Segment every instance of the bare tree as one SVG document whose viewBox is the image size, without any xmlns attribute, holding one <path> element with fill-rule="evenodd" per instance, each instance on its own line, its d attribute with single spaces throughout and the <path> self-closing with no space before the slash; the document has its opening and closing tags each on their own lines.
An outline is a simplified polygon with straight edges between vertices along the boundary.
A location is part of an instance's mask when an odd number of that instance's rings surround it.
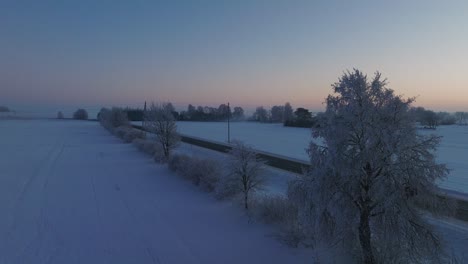
<svg viewBox="0 0 468 264">
<path fill-rule="evenodd" d="M 175 120 L 173 113 L 173 108 L 172 104 L 168 103 L 164 103 L 160 105 L 152 104 L 149 109 L 145 114 L 145 130 L 146 130 L 155 134 L 157 142 L 161 145 L 165 158 L 168 159 L 170 155 L 171 150 L 176 147 L 180 139 L 177 133 L 177 128 Z"/>
<path fill-rule="evenodd" d="M 265 185 L 265 179 L 262 173 L 264 163 L 258 159 L 257 155 L 252 148 L 239 141 L 234 141 L 232 149 L 229 154 L 230 154 L 228 165 L 229 174 L 228 174 L 226 183 L 229 190 L 235 193 L 242 193 L 244 197 L 244 205 L 245 209 L 249 209 L 249 200 L 250 194 L 259 190 Z"/>
<path fill-rule="evenodd" d="M 338 238 L 351 246 L 360 245 L 362 263 L 371 264 L 381 262 L 383 254 L 390 252 L 394 253 L 394 263 L 421 262 L 439 260 L 443 252 L 439 238 L 430 224 L 426 223 L 421 207 L 432 214 L 441 214 L 449 211 L 448 203 L 439 197 L 440 191 L 434 183 L 449 174 L 446 166 L 435 162 L 434 153 L 440 138 L 433 135 L 427 136 L 419 135 L 409 111 L 413 99 L 407 99 L 394 95 L 393 90 L 386 88 L 386 80 L 382 80 L 380 74 L 376 73 L 372 80 L 358 70 L 346 73 L 333 85 L 334 93 L 326 99 L 327 107 L 320 124 L 314 131 L 314 138 L 323 138 L 324 146 L 311 142 L 309 152 L 312 168 L 307 176 L 293 184 L 299 193 L 305 190 L 305 199 L 296 199 L 304 215 L 308 217 L 308 224 L 323 236 L 330 238 Z"/>
</svg>

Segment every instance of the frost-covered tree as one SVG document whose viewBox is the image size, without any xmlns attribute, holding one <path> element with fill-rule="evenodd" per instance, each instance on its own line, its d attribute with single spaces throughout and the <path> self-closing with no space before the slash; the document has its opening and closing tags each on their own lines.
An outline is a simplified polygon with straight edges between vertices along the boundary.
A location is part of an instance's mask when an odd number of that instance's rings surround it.
<svg viewBox="0 0 468 264">
<path fill-rule="evenodd" d="M 443 125 L 452 125 L 456 124 L 457 121 L 455 115 L 450 114 L 452 113 L 444 112 L 438 112 L 437 115 L 438 124 Z"/>
<path fill-rule="evenodd" d="M 444 213 L 449 208 L 448 204 L 438 196 L 440 191 L 434 183 L 449 174 L 445 165 L 436 163 L 434 153 L 440 138 L 432 135 L 428 136 L 419 135 L 409 111 L 413 99 L 405 99 L 394 94 L 394 90 L 388 89 L 379 72 L 370 80 L 361 71 L 354 70 L 344 74 L 337 83 L 332 85 L 334 94 L 326 99 L 327 108 L 314 132 L 314 137 L 323 139 L 323 145 L 312 142 L 308 150 L 311 161 L 311 170 L 303 179 L 293 184 L 291 188 L 304 195 L 296 201 L 302 209 L 302 214 L 308 217 L 308 224 L 322 237 L 336 239 L 360 251 L 363 263 L 379 263 L 385 260 L 394 263 L 415 262 L 438 259 L 442 249 L 439 238 L 425 218 L 421 209 L 436 214 Z"/>
<path fill-rule="evenodd" d="M 64 119 L 64 115 L 63 114 L 60 110 L 57 114 L 57 119 Z"/>
<path fill-rule="evenodd" d="M 171 150 L 175 148 L 179 142 L 180 138 L 177 132 L 177 128 L 174 115 L 173 114 L 173 109 L 172 104 L 168 103 L 164 103 L 160 105 L 152 104 L 149 109 L 145 114 L 145 130 L 154 133 L 157 141 L 160 145 L 162 147 L 165 158 L 168 159 L 170 155 Z"/>
<path fill-rule="evenodd" d="M 459 125 L 465 125 L 467 124 L 468 114 L 468 113 L 464 112 L 456 112 L 455 114 L 457 121 Z"/>
<path fill-rule="evenodd" d="M 113 130 L 111 129 L 116 128 L 122 126 L 130 126 L 130 122 L 129 122 L 127 113 L 122 108 L 116 107 L 111 108 L 113 109 L 102 108 L 99 113 L 98 115 L 98 119 L 102 125 L 108 129 Z"/>
<path fill-rule="evenodd" d="M 249 203 L 250 195 L 263 187 L 265 183 L 265 179 L 262 172 L 264 164 L 257 156 L 257 155 L 252 148 L 239 141 L 234 141 L 232 149 L 229 154 L 228 169 L 229 172 L 224 183 L 228 193 L 242 193 L 244 197 L 244 205 L 245 209 L 249 209 Z"/>
</svg>

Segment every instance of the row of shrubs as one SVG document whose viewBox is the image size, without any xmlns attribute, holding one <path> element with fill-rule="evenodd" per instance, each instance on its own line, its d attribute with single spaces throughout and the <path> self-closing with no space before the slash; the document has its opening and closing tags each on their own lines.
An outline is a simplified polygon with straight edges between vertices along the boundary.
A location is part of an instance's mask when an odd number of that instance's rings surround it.
<svg viewBox="0 0 468 264">
<path fill-rule="evenodd" d="M 292 247 L 305 246 L 311 246 L 312 236 L 308 235 L 306 231 L 302 226 L 298 217 L 298 208 L 289 198 L 289 191 L 287 195 L 257 194 L 250 199 L 249 216 L 263 223 L 274 226 L 278 229 L 277 238 L 284 243 Z M 191 181 L 194 185 L 199 186 L 203 190 L 214 194 L 217 199 L 222 200 L 231 198 L 235 199 L 242 195 L 240 189 L 233 188 L 227 179 L 225 166 L 219 162 L 211 159 L 206 159 L 194 157 L 183 154 L 172 154 L 168 161 L 168 168 L 185 179 Z M 145 149 L 152 147 L 151 149 L 158 148 L 146 140 L 136 140 L 139 149 L 146 153 L 154 155 L 152 152 L 148 153 Z"/>
<path fill-rule="evenodd" d="M 146 140 L 146 132 L 136 129 L 131 126 L 126 114 L 122 109 L 118 108 L 106 109 L 108 108 L 102 108 L 98 116 L 99 121 L 103 127 L 116 136 L 122 139 L 126 143 L 131 143 L 136 140 Z"/>
<path fill-rule="evenodd" d="M 114 134 L 118 137 L 122 139 L 125 143 L 130 143 L 137 139 L 143 140 L 147 137 L 145 132 L 131 127 L 124 126 L 120 126 L 114 129 Z"/>
<path fill-rule="evenodd" d="M 121 109 L 114 108 L 110 110 L 106 109 L 101 111 L 99 120 L 103 126 L 116 136 L 120 138 L 126 143 L 131 143 L 142 152 L 152 157 L 155 162 L 162 164 L 167 163 L 168 168 L 176 174 L 198 186 L 203 190 L 213 194 L 218 200 L 231 199 L 237 200 L 242 197 L 242 188 L 232 184 L 232 179 L 229 174 L 231 164 L 209 159 L 200 158 L 178 153 L 174 153 L 168 158 L 165 157 L 162 147 L 156 140 L 146 137 L 146 132 L 130 127 L 128 120 Z M 257 192 L 249 200 L 250 205 L 248 211 L 249 216 L 263 223 L 273 225 L 279 229 L 278 238 L 283 242 L 291 246 L 297 247 L 307 241 L 307 237 L 298 220 L 298 208 L 290 201 L 289 196 L 261 194 Z"/>
<path fill-rule="evenodd" d="M 296 247 L 301 244 L 306 246 L 310 245 L 308 241 L 311 237 L 307 236 L 299 221 L 298 214 L 298 208 L 291 201 L 288 196 L 280 195 L 262 194 L 258 194 L 250 199 L 249 215 L 254 218 L 263 223 L 276 226 L 278 230 L 277 238 L 288 245 Z M 242 193 L 237 189 L 232 187 L 223 171 L 223 165 L 214 160 L 197 158 L 182 154 L 173 154 L 167 163 L 170 170 L 190 181 L 195 185 L 200 187 L 207 192 L 214 192 L 216 199 L 224 199 L 237 197 Z"/>
</svg>

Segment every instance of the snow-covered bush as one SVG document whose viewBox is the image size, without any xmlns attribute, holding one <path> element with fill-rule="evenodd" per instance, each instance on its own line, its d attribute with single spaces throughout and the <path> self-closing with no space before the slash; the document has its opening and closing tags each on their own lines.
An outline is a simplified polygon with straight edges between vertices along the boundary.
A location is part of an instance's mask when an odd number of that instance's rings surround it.
<svg viewBox="0 0 468 264">
<path fill-rule="evenodd" d="M 122 126 L 130 126 L 130 123 L 127 117 L 127 116 L 126 112 L 122 109 L 121 108 L 113 107 L 111 110 L 104 108 L 101 109 L 98 115 L 98 118 L 101 124 L 107 129 L 111 131 L 115 128 Z"/>
<path fill-rule="evenodd" d="M 267 224 L 276 224 L 285 222 L 287 218 L 297 217 L 297 209 L 293 203 L 286 197 L 278 195 L 265 195 L 256 198 L 254 205 L 255 216 L 263 222 Z"/>
<path fill-rule="evenodd" d="M 221 167 L 216 161 L 207 159 L 199 159 L 193 164 L 195 167 L 195 177 L 199 177 L 199 185 L 203 188 L 210 192 L 215 190 L 220 178 L 222 174 Z"/>
<path fill-rule="evenodd" d="M 156 153 L 158 146 L 155 142 L 147 139 L 137 138 L 132 141 L 132 142 L 139 150 L 147 154 L 152 156 Z"/>
<path fill-rule="evenodd" d="M 129 128 L 126 132 L 123 137 L 123 139 L 126 143 L 130 143 L 134 140 L 137 139 L 145 139 L 146 137 L 146 133 L 143 131 L 133 128 Z"/>
<path fill-rule="evenodd" d="M 259 160 L 256 154 L 252 148 L 239 141 L 234 141 L 232 149 L 229 153 L 229 157 L 227 161 L 227 166 L 228 174 L 220 179 L 219 185 L 217 189 L 217 198 L 226 198 L 230 196 L 242 193 L 244 197 L 244 206 L 247 210 L 249 206 L 249 196 L 262 188 L 265 183 L 265 178 L 262 172 L 264 165 L 263 161 Z"/>
<path fill-rule="evenodd" d="M 179 154 L 175 154 L 170 157 L 168 163 L 169 169 L 175 172 L 185 178 L 191 181 L 196 185 L 202 187 L 208 191 L 214 191 L 218 182 L 221 173 L 220 166 L 214 160 L 202 159 L 197 158 Z"/>
<path fill-rule="evenodd" d="M 176 173 L 185 178 L 188 178 L 189 171 L 191 166 L 190 167 L 191 159 L 192 158 L 187 155 L 181 154 L 174 154 L 169 158 L 168 163 L 168 168 L 172 171 Z"/>
<path fill-rule="evenodd" d="M 88 114 L 86 110 L 84 109 L 78 109 L 78 110 L 74 112 L 73 117 L 74 119 L 81 120 L 87 120 L 88 118 Z"/>
<path fill-rule="evenodd" d="M 240 194 L 241 190 L 237 188 L 233 188 L 233 186 L 231 178 L 226 176 L 227 175 L 223 175 L 219 180 L 217 185 L 215 189 L 215 197 L 220 200 L 228 199 L 236 196 Z"/>
<path fill-rule="evenodd" d="M 289 246 L 298 247 L 300 243 L 305 242 L 307 237 L 305 231 L 301 225 L 298 218 L 298 208 L 286 197 L 278 195 L 267 195 L 254 198 L 253 205 L 252 205 L 255 218 L 267 224 L 273 224 L 279 228 L 278 238 Z"/>
<path fill-rule="evenodd" d="M 113 131 L 115 135 L 121 139 L 124 139 L 125 135 L 129 132 L 129 127 L 124 126 L 120 126 L 120 127 L 115 128 Z"/>
</svg>

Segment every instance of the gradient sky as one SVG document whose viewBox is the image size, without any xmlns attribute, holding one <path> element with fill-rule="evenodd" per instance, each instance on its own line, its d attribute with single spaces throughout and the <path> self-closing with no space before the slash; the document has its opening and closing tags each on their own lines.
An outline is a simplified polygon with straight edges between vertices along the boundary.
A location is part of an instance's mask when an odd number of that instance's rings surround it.
<svg viewBox="0 0 468 264">
<path fill-rule="evenodd" d="M 295 107 L 302 106 L 316 110 L 324 109 L 322 103 L 331 90 L 330 85 L 347 69 L 358 68 L 370 75 L 378 70 L 389 80 L 391 89 L 408 97 L 418 96 L 417 104 L 436 110 L 468 110 L 468 1 L 311 1 L 249 1 L 245 0 L 223 1 L 115 1 L 66 0 L 58 1 L 0 1 L 0 105 L 81 105 L 85 106 L 138 105 L 145 101 L 170 101 L 184 108 L 188 103 L 216 106 L 229 100 L 232 104 L 248 107 L 259 105 L 269 106 L 290 101 Z"/>
</svg>

